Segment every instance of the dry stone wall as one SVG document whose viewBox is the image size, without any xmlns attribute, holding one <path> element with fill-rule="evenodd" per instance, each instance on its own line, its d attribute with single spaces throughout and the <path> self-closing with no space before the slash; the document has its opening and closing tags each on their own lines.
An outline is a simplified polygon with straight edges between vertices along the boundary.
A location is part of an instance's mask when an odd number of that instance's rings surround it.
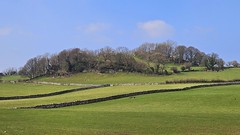
<svg viewBox="0 0 240 135">
<path fill-rule="evenodd" d="M 240 82 L 225 82 L 223 83 L 207 84 L 194 86 L 182 88 L 170 89 L 153 90 L 147 91 L 137 92 L 125 94 L 116 95 L 112 96 L 99 98 L 86 100 L 78 101 L 69 102 L 54 104 L 41 105 L 28 107 L 19 107 L 19 109 L 44 109 L 59 108 L 63 107 L 72 106 L 88 104 L 100 102 L 112 100 L 129 97 L 133 97 L 135 96 L 149 94 L 158 93 L 171 92 L 184 91 L 198 88 L 211 87 L 217 86 L 232 85 L 239 85 L 240 83 Z"/>
<path fill-rule="evenodd" d="M 23 99 L 36 98 L 45 97 L 59 95 L 73 92 L 86 90 L 105 87 L 111 86 L 109 84 L 105 84 L 103 85 L 93 86 L 81 88 L 72 89 L 68 90 L 66 90 L 55 92 L 44 94 L 29 95 L 23 96 L 16 96 L 4 97 L 0 97 L 0 100 L 12 100 Z"/>
</svg>

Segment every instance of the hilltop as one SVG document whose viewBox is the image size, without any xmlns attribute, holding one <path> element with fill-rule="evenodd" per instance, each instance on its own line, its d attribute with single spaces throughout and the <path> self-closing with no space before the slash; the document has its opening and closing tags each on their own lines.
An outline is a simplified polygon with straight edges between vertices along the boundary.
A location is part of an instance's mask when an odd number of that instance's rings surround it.
<svg viewBox="0 0 240 135">
<path fill-rule="evenodd" d="M 216 53 L 206 54 L 194 47 L 190 46 L 178 45 L 172 41 L 169 41 L 161 43 L 145 43 L 135 49 L 131 50 L 125 47 L 121 47 L 114 49 L 107 47 L 97 50 L 83 50 L 79 48 L 75 48 L 67 50 L 62 51 L 57 54 L 47 55 L 43 55 L 39 56 L 29 59 L 25 65 L 20 69 L 19 74 L 31 78 L 42 76 L 67 76 L 73 74 L 89 72 L 108 73 L 124 72 L 133 73 L 151 74 L 160 75 L 170 75 L 175 74 L 180 72 L 201 70 L 210 71 L 219 71 L 225 69 L 226 63 Z M 240 65 L 235 61 L 228 63 L 228 67 L 237 67 Z M 9 73 L 16 73 L 10 70 Z"/>
</svg>

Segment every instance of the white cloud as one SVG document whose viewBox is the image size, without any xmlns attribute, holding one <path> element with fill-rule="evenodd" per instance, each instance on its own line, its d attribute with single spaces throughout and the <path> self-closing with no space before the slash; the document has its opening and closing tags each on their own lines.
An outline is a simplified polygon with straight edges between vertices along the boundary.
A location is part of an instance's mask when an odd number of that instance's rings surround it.
<svg viewBox="0 0 240 135">
<path fill-rule="evenodd" d="M 174 30 L 172 26 L 161 20 L 151 20 L 153 21 L 143 22 L 138 24 L 138 29 L 140 29 L 143 33 L 146 36 L 152 38 L 164 38 L 172 36 L 174 34 Z"/>
<path fill-rule="evenodd" d="M 79 31 L 82 31 L 88 34 L 94 34 L 99 32 L 103 32 L 109 29 L 110 27 L 110 25 L 105 23 L 91 23 L 89 24 L 88 24 L 84 26 L 77 27 L 78 32 Z"/>
<path fill-rule="evenodd" d="M 8 27 L 2 27 L 4 28 L 0 28 L 0 36 L 6 36 L 11 34 L 13 30 L 12 28 Z"/>
</svg>

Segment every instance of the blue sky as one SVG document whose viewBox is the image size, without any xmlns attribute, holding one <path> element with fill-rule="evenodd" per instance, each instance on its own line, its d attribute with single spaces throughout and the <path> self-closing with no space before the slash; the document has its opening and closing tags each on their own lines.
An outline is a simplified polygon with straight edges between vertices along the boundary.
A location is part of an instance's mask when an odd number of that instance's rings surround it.
<svg viewBox="0 0 240 135">
<path fill-rule="evenodd" d="M 239 51 L 240 47 L 238 40 L 240 36 L 240 1 L 238 0 L 0 0 L 0 72 L 9 67 L 14 67 L 18 68 L 24 65 L 28 59 L 40 55 L 47 53 L 53 54 L 65 49 L 76 48 L 74 47 L 93 50 L 108 46 L 115 48 L 123 46 L 133 49 L 145 42 L 163 42 L 167 40 L 172 40 L 187 46 L 193 46 L 207 53 L 215 52 L 226 61 L 235 60 L 240 61 Z"/>
</svg>

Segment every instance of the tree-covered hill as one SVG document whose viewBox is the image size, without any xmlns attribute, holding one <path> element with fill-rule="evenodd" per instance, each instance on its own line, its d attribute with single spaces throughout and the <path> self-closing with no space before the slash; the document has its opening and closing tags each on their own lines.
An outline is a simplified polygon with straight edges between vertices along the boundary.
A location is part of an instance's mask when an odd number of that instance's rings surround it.
<svg viewBox="0 0 240 135">
<path fill-rule="evenodd" d="M 39 56 L 29 59 L 25 65 L 20 69 L 19 74 L 33 78 L 44 75 L 65 76 L 74 73 L 89 72 L 94 71 L 102 73 L 108 73 L 121 71 L 128 72 L 134 72 L 152 74 L 168 75 L 173 73 L 177 73 L 181 70 L 183 71 L 187 70 L 191 70 L 191 66 L 201 66 L 206 67 L 206 70 L 218 71 L 224 69 L 224 62 L 216 53 L 206 54 L 194 47 L 190 46 L 178 45 L 172 41 L 168 41 L 161 43 L 145 43 L 138 47 L 132 50 L 125 47 L 120 47 L 116 49 L 111 48 L 107 47 L 97 50 L 83 50 L 79 48 L 75 48 L 67 50 L 64 50 L 56 54 L 48 55 L 43 55 Z M 176 64 L 181 65 L 180 69 L 172 66 L 169 72 L 168 66 L 170 64 Z"/>
</svg>

